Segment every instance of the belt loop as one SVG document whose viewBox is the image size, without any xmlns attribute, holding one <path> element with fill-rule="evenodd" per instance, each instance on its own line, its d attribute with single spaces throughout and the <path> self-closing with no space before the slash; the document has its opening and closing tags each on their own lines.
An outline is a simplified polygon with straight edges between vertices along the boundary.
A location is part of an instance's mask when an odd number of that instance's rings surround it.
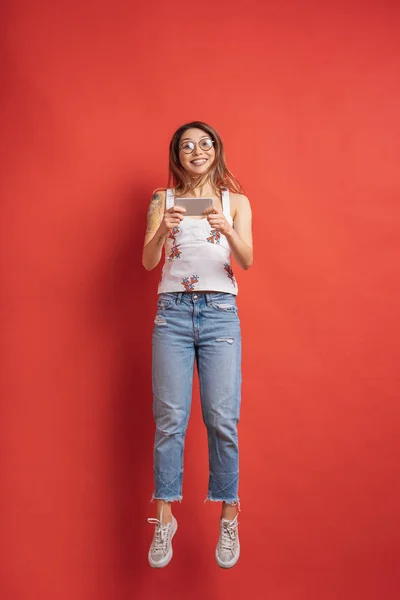
<svg viewBox="0 0 400 600">
<path fill-rule="evenodd" d="M 211 305 L 211 294 L 207 293 L 205 295 L 207 307 L 210 303 Z"/>
<path fill-rule="evenodd" d="M 183 292 L 179 292 L 177 296 L 177 304 L 180 304 L 182 300 Z"/>
</svg>

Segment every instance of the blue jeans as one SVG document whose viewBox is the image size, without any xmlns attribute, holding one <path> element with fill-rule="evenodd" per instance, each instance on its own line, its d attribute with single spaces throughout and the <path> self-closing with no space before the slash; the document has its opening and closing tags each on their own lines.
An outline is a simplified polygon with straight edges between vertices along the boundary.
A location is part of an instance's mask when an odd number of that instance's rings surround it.
<svg viewBox="0 0 400 600">
<path fill-rule="evenodd" d="M 159 294 L 153 334 L 153 361 L 152 374 L 154 399 L 153 409 L 156 426 L 154 453 L 154 467 L 155 489 L 153 498 L 171 502 L 182 498 L 183 458 L 185 436 L 190 414 L 194 365 L 196 361 L 199 376 L 202 413 L 208 434 L 209 468 L 208 500 L 238 503 L 238 439 L 237 426 L 240 414 L 241 380 L 241 340 L 240 325 L 235 296 L 225 293 L 176 292 Z"/>
</svg>

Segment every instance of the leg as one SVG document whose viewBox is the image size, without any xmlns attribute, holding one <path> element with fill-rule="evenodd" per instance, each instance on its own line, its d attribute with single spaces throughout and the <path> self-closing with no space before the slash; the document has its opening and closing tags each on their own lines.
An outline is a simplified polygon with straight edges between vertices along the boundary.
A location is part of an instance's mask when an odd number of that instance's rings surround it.
<svg viewBox="0 0 400 600">
<path fill-rule="evenodd" d="M 232 520 L 236 517 L 238 510 L 238 503 L 226 504 L 228 503 L 223 502 L 222 507 L 221 518 L 231 521 Z"/>
<path fill-rule="evenodd" d="M 209 481 L 208 500 L 222 501 L 222 513 L 219 525 L 220 533 L 215 553 L 217 564 L 222 568 L 232 568 L 237 562 L 240 555 L 240 545 L 238 531 L 237 507 L 239 503 L 238 492 L 238 440 L 237 427 L 240 409 L 241 373 L 241 338 L 235 298 L 226 294 L 210 294 L 207 298 L 207 308 L 204 312 L 204 320 L 200 344 L 198 350 L 198 364 L 201 392 L 203 416 L 208 432 L 210 477 Z"/>
<path fill-rule="evenodd" d="M 155 491 L 153 496 L 157 501 L 157 518 L 147 520 L 156 527 L 148 555 L 149 564 L 154 568 L 163 568 L 171 561 L 173 554 L 172 541 L 177 529 L 177 522 L 171 512 L 171 502 L 182 498 L 183 455 L 185 435 L 190 412 L 194 359 L 194 347 L 189 309 L 187 304 L 179 302 L 179 294 L 162 294 L 159 298 L 158 307 L 153 334 L 153 408 L 156 427 L 154 450 L 154 467 Z"/>
<path fill-rule="evenodd" d="M 209 481 L 208 500 L 224 502 L 223 513 L 228 518 L 235 515 L 238 501 L 238 441 L 237 426 L 240 414 L 241 370 L 241 342 L 240 325 L 234 296 L 225 294 L 209 294 L 207 298 L 207 306 L 203 309 L 197 356 L 203 416 L 208 433 L 210 477 Z"/>
<path fill-rule="evenodd" d="M 156 427 L 154 450 L 154 467 L 155 489 L 153 497 L 157 500 L 157 518 L 163 517 L 163 521 L 171 520 L 171 502 L 182 499 L 183 456 L 185 436 L 190 413 L 194 356 L 194 346 L 188 321 L 189 313 L 187 304 L 177 302 L 177 295 L 165 294 L 160 300 L 153 333 L 153 409 Z"/>
</svg>

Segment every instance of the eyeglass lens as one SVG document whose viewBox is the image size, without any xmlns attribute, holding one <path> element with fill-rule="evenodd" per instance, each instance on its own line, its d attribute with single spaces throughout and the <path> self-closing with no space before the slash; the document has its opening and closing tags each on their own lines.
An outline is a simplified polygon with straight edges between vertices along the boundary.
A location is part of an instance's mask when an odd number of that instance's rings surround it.
<svg viewBox="0 0 400 600">
<path fill-rule="evenodd" d="M 208 151 L 212 148 L 213 144 L 213 140 L 209 138 L 205 138 L 201 140 L 200 139 L 199 146 L 203 151 Z M 195 148 L 195 143 L 191 141 L 186 141 L 188 142 L 184 142 L 180 148 L 183 152 L 188 154 L 193 152 Z"/>
</svg>

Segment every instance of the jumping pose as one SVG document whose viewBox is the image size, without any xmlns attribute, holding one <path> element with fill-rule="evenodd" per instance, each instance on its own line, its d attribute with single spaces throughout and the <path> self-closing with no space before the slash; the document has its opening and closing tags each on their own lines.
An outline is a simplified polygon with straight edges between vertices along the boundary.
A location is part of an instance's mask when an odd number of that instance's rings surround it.
<svg viewBox="0 0 400 600">
<path fill-rule="evenodd" d="M 222 141 L 216 130 L 201 121 L 182 125 L 173 135 L 170 145 L 170 177 L 168 189 L 155 192 L 150 204 L 142 260 L 145 268 L 149 271 L 158 265 L 165 249 L 165 261 L 158 289 L 158 308 L 154 323 L 152 353 L 153 410 L 156 428 L 154 448 L 154 498 L 157 502 L 156 518 L 148 520 L 156 527 L 148 555 L 150 566 L 159 568 L 166 566 L 172 558 L 172 539 L 177 529 L 177 522 L 172 513 L 172 503 L 182 499 L 183 456 L 185 436 L 190 413 L 194 362 L 198 370 L 203 419 L 208 432 L 209 471 L 208 500 L 223 503 L 215 558 L 219 567 L 230 568 L 238 561 L 240 552 L 238 529 L 239 498 L 238 493 L 239 474 L 237 425 L 239 420 L 241 396 L 241 334 L 236 299 L 238 286 L 231 264 L 231 254 L 242 269 L 249 269 L 253 260 L 250 204 L 239 183 L 226 166 Z M 192 198 L 212 198 L 212 205 L 199 216 L 185 216 L 186 209 L 174 202 L 179 197 Z"/>
</svg>

